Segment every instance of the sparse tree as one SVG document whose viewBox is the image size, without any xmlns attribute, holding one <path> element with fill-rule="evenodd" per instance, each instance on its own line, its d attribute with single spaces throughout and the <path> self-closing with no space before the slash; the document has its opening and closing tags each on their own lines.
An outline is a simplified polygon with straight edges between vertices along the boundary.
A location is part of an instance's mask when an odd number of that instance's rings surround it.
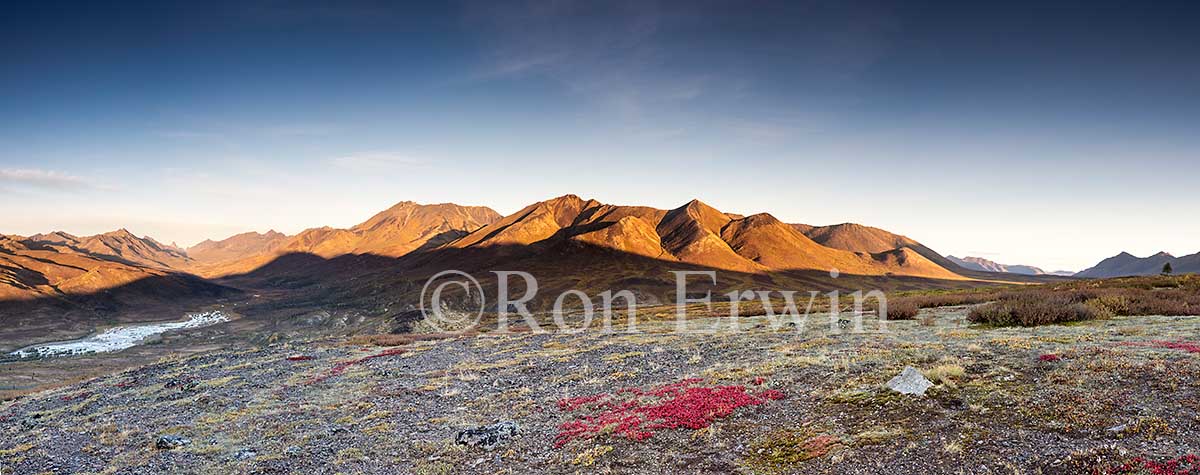
<svg viewBox="0 0 1200 475">
<path fill-rule="evenodd" d="M 1165 263 L 1162 269 L 1162 274 L 1167 275 L 1168 275 L 1172 274 L 1173 270 L 1172 265 L 1168 262 L 1166 263 Z"/>
</svg>

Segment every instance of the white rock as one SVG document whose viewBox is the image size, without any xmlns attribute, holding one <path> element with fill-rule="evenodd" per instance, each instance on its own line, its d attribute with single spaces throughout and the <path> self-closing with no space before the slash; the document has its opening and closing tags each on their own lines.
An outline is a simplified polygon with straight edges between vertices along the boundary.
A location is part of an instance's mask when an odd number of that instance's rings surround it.
<svg viewBox="0 0 1200 475">
<path fill-rule="evenodd" d="M 923 396 L 928 388 L 932 387 L 933 383 L 923 376 L 920 371 L 910 366 L 906 366 L 902 372 L 887 383 L 888 388 L 906 395 L 918 395 Z"/>
</svg>

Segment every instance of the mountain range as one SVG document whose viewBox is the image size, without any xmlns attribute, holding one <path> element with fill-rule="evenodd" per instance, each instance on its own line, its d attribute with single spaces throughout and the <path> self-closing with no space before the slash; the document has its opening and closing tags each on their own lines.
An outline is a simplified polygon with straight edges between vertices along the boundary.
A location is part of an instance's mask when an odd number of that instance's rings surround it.
<svg viewBox="0 0 1200 475">
<path fill-rule="evenodd" d="M 877 228 L 850 223 L 827 226 L 784 223 L 766 212 L 747 216 L 720 211 L 696 199 L 673 209 L 614 205 L 568 195 L 532 204 L 506 217 L 486 207 L 401 202 L 348 229 L 324 227 L 305 230 L 292 237 L 275 231 L 241 233 L 219 241 L 207 240 L 185 250 L 122 230 L 83 238 L 60 232 L 27 236 L 0 236 L 0 300 L 72 299 L 76 295 L 116 295 L 136 281 L 157 287 L 160 297 L 170 299 L 189 293 L 216 294 L 228 289 L 305 289 L 353 299 L 389 286 L 405 289 L 422 277 L 447 268 L 482 271 L 489 269 L 538 270 L 555 286 L 603 286 L 643 282 L 647 291 L 672 287 L 668 269 L 718 269 L 747 282 L 807 285 L 823 288 L 845 287 L 862 278 L 884 287 L 911 288 L 959 286 L 993 282 L 1028 282 L 1052 278 L 1029 266 L 1002 266 L 982 259 L 946 257 L 912 239 Z M 829 270 L 838 269 L 843 279 L 831 281 Z M 1180 273 L 1189 267 L 1181 261 Z"/>
<path fill-rule="evenodd" d="M 124 229 L 94 236 L 78 237 L 61 232 L 24 237 L 0 235 L 0 285 L 0 300 L 23 300 L 41 298 L 60 298 L 72 295 L 94 293 L 155 277 L 160 286 L 151 293 L 167 296 L 177 293 L 186 294 L 198 290 L 211 291 L 212 287 L 201 279 L 181 271 L 195 263 L 183 249 L 158 243 L 152 239 L 138 237 Z"/>
<path fill-rule="evenodd" d="M 1143 258 L 1136 257 L 1126 252 L 1122 252 L 1116 256 L 1103 260 L 1095 266 L 1084 270 L 1075 275 L 1079 277 L 1096 278 L 1142 275 L 1156 275 L 1162 272 L 1165 264 L 1171 264 L 1173 273 L 1200 273 L 1200 253 L 1179 257 L 1175 257 L 1168 253 L 1162 252 Z"/>
<path fill-rule="evenodd" d="M 964 268 L 979 271 L 1009 273 L 1025 275 L 1044 275 L 1071 276 L 1076 273 L 1067 271 L 1054 271 L 1048 272 L 1038 267 L 1026 265 L 1011 265 L 1001 264 L 984 258 L 976 257 L 967 257 L 959 258 L 951 255 L 946 258 Z"/>
</svg>

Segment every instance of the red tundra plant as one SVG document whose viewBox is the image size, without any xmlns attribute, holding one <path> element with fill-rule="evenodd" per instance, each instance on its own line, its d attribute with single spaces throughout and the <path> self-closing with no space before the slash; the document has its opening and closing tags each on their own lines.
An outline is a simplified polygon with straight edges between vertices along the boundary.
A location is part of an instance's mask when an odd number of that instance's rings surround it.
<svg viewBox="0 0 1200 475">
<path fill-rule="evenodd" d="M 1129 462 L 1112 469 L 1109 473 L 1115 475 L 1151 474 L 1156 475 L 1200 475 L 1200 455 L 1190 454 L 1175 459 L 1159 462 L 1147 459 L 1143 457 L 1138 457 Z"/>
<path fill-rule="evenodd" d="M 653 436 L 656 430 L 685 428 L 695 430 L 707 427 L 715 420 L 729 416 L 740 407 L 761 405 L 768 401 L 781 399 L 786 396 L 778 390 L 768 390 L 756 394 L 748 393 L 746 386 L 701 386 L 702 379 L 687 379 L 682 381 L 649 389 L 632 387 L 619 390 L 613 394 L 603 394 L 563 399 L 557 402 L 560 409 L 571 412 L 581 409 L 590 411 L 560 425 L 554 447 L 561 447 L 574 440 L 589 439 L 606 432 L 635 441 L 644 440 Z"/>
<path fill-rule="evenodd" d="M 1043 354 L 1039 356 L 1039 361 L 1046 362 L 1054 362 L 1059 361 L 1063 358 L 1056 354 Z"/>
<path fill-rule="evenodd" d="M 1133 346 L 1172 349 L 1185 351 L 1189 353 L 1200 353 L 1200 343 L 1183 341 L 1154 340 L 1147 342 L 1125 342 L 1120 345 L 1125 346 Z"/>
</svg>

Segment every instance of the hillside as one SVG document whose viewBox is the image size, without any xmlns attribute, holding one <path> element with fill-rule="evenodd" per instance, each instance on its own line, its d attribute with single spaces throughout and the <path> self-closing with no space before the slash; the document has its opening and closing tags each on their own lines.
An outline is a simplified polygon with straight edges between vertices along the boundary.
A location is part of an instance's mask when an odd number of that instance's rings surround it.
<svg viewBox="0 0 1200 475">
<path fill-rule="evenodd" d="M 181 250 L 162 245 L 148 238 L 139 238 L 122 229 L 114 232 L 80 238 L 62 232 L 26 237 L 0 235 L 0 284 L 0 300 L 29 300 L 41 298 L 61 299 L 73 296 L 96 293 L 146 279 L 163 278 L 173 280 L 189 278 L 171 269 L 177 266 L 184 267 L 190 261 Z"/>
<path fill-rule="evenodd" d="M 405 200 L 377 214 L 366 221 L 348 229 L 326 227 L 308 229 L 291 238 L 277 234 L 257 235 L 253 233 L 241 234 L 221 241 L 202 244 L 201 253 L 195 256 L 197 263 L 192 269 L 199 274 L 211 277 L 252 271 L 285 254 L 302 253 L 328 258 L 351 254 L 367 254 L 390 257 L 400 257 L 419 249 L 435 247 L 463 236 L 499 219 L 499 214 L 487 207 L 444 204 L 424 205 Z"/>
<path fill-rule="evenodd" d="M 274 251 L 288 241 L 288 236 L 270 229 L 267 233 L 249 232 L 235 235 L 220 241 L 206 240 L 186 250 L 187 255 L 198 263 L 208 265 L 223 264 Z"/>
<path fill-rule="evenodd" d="M 610 333 L 597 328 L 557 333 L 386 335 L 367 338 L 302 339 L 172 356 L 0 404 L 0 463 L 14 473 L 171 473 L 558 474 L 603 473 L 821 474 L 962 473 L 1084 474 L 1189 473 L 1139 468 L 1200 452 L 1200 407 L 1195 403 L 1200 364 L 1195 343 L 1172 343 L 1196 337 L 1200 323 L 1195 317 L 1134 317 L 1064 326 L 997 328 L 969 325 L 965 308 L 923 309 L 920 321 L 892 321 L 888 333 L 874 333 L 878 323 L 868 317 L 865 334 L 831 330 L 824 315 L 778 322 L 758 315 L 730 319 L 698 314 L 688 328 L 726 330 L 675 332 L 675 321 L 646 319 L 637 333 Z M 905 395 L 889 389 L 889 381 L 910 366 L 931 386 L 920 395 Z M 465 432 L 497 424 L 514 430 Z M 101 361 L 103 357 L 81 357 L 81 364 Z M 1138 470 L 1115 470 L 1136 462 Z"/>
<path fill-rule="evenodd" d="M 131 260 L 160 262 L 172 262 L 158 253 L 162 246 L 149 240 L 138 243 L 124 231 L 108 234 L 96 239 L 75 237 L 61 233 L 28 237 L 0 236 L 0 349 L 13 349 L 33 342 L 81 337 L 95 332 L 100 327 L 121 321 L 150 321 L 173 320 L 183 311 L 195 305 L 211 305 L 213 301 L 238 294 L 235 289 L 209 282 L 195 276 L 160 266 L 135 263 Z M 177 252 L 164 252 L 178 263 L 184 261 Z"/>
<path fill-rule="evenodd" d="M 902 248 L 909 248 L 939 266 L 956 273 L 962 274 L 963 269 L 937 252 L 908 237 L 877 228 L 853 223 L 844 223 L 830 226 L 813 226 L 802 224 L 792 224 L 793 227 L 821 245 L 838 249 L 871 254 Z"/>
<path fill-rule="evenodd" d="M 854 252 L 819 244 L 796 229 L 763 212 L 746 217 L 720 211 L 696 199 L 670 211 L 646 207 L 609 205 L 571 195 L 534 204 L 445 246 L 453 249 L 508 248 L 549 243 L 556 239 L 573 239 L 617 251 L 691 264 L 703 267 L 750 273 L 805 270 L 826 272 L 835 268 L 844 273 L 859 275 L 902 275 L 957 279 L 963 278 L 929 260 L 916 266 L 912 260 L 879 259 L 869 254 L 896 250 L 897 246 L 889 247 L 881 244 L 866 251 Z M 900 244 L 920 245 L 914 241 L 894 240 Z"/>
<path fill-rule="evenodd" d="M 92 236 L 78 237 L 60 231 L 47 234 L 37 234 L 24 239 L 24 242 L 40 249 L 52 249 L 66 253 L 83 254 L 143 266 L 167 269 L 183 269 L 190 265 L 192 261 L 184 250 L 172 245 L 164 245 L 148 237 L 139 237 L 124 228 L 119 230 Z"/>
</svg>

